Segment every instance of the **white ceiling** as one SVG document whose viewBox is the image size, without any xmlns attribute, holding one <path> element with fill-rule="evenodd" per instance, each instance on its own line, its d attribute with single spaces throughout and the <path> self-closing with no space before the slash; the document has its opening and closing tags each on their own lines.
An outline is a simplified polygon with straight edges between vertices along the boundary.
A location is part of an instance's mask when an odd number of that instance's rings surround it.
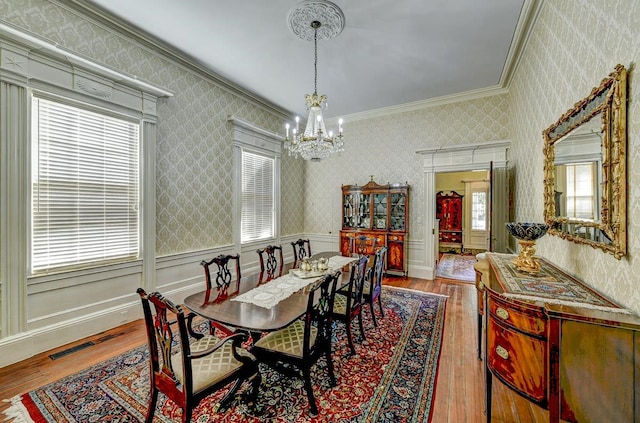
<svg viewBox="0 0 640 423">
<path fill-rule="evenodd" d="M 344 12 L 346 24 L 342 33 L 334 39 L 318 41 L 318 93 L 328 95 L 327 118 L 352 114 L 500 86 L 504 81 L 503 70 L 508 68 L 507 60 L 519 20 L 524 21 L 521 10 L 526 8 L 527 0 L 333 0 Z M 313 43 L 301 40 L 290 31 L 287 21 L 288 12 L 298 0 L 90 0 L 96 4 L 190 56 L 222 77 L 288 111 L 305 116 L 304 94 L 313 93 Z"/>
</svg>

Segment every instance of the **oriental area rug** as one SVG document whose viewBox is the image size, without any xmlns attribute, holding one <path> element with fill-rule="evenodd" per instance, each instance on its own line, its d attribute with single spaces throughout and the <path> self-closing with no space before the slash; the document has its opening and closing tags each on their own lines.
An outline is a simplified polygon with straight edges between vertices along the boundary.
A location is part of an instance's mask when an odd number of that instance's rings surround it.
<svg viewBox="0 0 640 423">
<path fill-rule="evenodd" d="M 436 275 L 438 277 L 458 280 L 471 282 L 475 282 L 475 271 L 473 267 L 476 261 L 475 255 L 461 255 L 444 253 L 437 264 Z"/>
<path fill-rule="evenodd" d="M 338 386 L 330 388 L 325 363 L 322 358 L 313 368 L 312 377 L 319 413 L 316 417 L 310 417 L 302 380 L 288 378 L 260 364 L 262 377 L 257 408 L 246 406 L 242 399 L 249 387 L 243 386 L 236 400 L 223 412 L 216 412 L 215 407 L 224 391 L 205 399 L 194 411 L 192 422 L 427 422 L 431 419 L 446 307 L 446 297 L 411 290 L 384 286 L 382 295 L 385 318 L 378 317 L 378 328 L 374 327 L 367 307 L 364 314 L 366 340 L 362 340 L 355 322 L 353 329 L 357 355 L 349 355 L 344 324 L 335 322 L 333 360 Z M 148 349 L 145 345 L 78 373 L 12 399 L 12 407 L 5 412 L 9 420 L 15 422 L 74 422 L 144 422 L 149 394 Z M 154 422 L 180 422 L 182 411 L 160 393 Z"/>
</svg>

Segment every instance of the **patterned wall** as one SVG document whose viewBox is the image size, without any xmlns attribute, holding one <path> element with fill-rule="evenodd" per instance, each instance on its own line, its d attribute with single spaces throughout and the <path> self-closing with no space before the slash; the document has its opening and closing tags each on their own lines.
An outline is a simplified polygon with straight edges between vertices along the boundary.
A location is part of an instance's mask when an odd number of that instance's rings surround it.
<svg viewBox="0 0 640 423">
<path fill-rule="evenodd" d="M 305 233 L 338 233 L 341 227 L 341 184 L 366 184 L 372 174 L 376 183 L 408 182 L 411 186 L 409 234 L 411 240 L 424 240 L 424 211 L 423 157 L 414 152 L 419 149 L 481 143 L 509 138 L 509 120 L 507 95 L 499 95 L 368 119 L 345 122 L 345 151 L 320 163 L 308 163 L 306 176 Z"/>
<path fill-rule="evenodd" d="M 229 114 L 271 131 L 282 131 L 282 119 L 277 114 L 217 85 L 205 77 L 107 27 L 77 13 L 63 2 L 42 0 L 28 0 L 14 1 L 0 0 L 0 19 L 44 37 L 75 52 L 129 74 L 140 76 L 144 80 L 173 92 L 175 96 L 158 102 L 158 115 L 156 208 L 157 212 L 156 225 L 157 235 L 156 252 L 159 256 L 205 249 L 232 244 L 232 163 L 233 159 L 232 126 L 226 121 Z M 285 156 L 282 162 L 282 206 L 283 212 L 282 235 L 301 233 L 303 229 L 302 189 L 299 184 L 304 177 L 304 166 Z"/>
<path fill-rule="evenodd" d="M 510 88 L 511 120 L 513 127 L 513 147 L 509 157 L 515 168 L 516 190 L 516 219 L 520 221 L 543 221 L 543 192 L 542 131 L 553 123 L 576 102 L 585 97 L 620 63 L 628 67 L 640 59 L 640 0 L 619 1 L 615 0 L 546 0 Z M 628 126 L 628 256 L 619 261 L 604 252 L 549 236 L 543 237 L 537 244 L 537 252 L 571 272 L 616 301 L 640 313 L 640 256 L 640 169 L 636 164 L 640 158 L 640 92 L 635 71 L 631 70 L 629 81 Z"/>
</svg>

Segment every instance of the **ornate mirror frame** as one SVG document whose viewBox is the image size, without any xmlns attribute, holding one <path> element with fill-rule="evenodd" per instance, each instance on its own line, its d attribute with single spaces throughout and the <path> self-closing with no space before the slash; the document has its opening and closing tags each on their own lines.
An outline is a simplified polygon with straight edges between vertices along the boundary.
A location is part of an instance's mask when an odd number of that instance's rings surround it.
<svg viewBox="0 0 640 423">
<path fill-rule="evenodd" d="M 594 88 L 588 97 L 578 102 L 557 121 L 543 132 L 544 144 L 544 215 L 546 223 L 550 226 L 548 233 L 581 244 L 586 244 L 603 250 L 619 259 L 626 254 L 627 245 L 626 232 L 627 192 L 626 157 L 627 139 L 626 128 L 627 72 L 624 66 L 617 65 L 614 72 L 602 81 L 599 87 Z M 600 216 L 599 220 L 584 220 L 562 216 L 556 216 L 555 179 L 555 144 L 569 133 L 597 116 L 601 113 L 602 145 Z M 589 234 L 597 234 L 602 241 L 592 239 L 597 237 L 579 236 L 577 227 Z"/>
</svg>

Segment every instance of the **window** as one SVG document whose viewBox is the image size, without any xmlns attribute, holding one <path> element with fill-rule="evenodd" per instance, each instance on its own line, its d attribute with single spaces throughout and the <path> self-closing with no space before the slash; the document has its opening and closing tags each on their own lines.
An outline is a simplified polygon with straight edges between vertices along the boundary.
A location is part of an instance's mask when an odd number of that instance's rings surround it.
<svg viewBox="0 0 640 423">
<path fill-rule="evenodd" d="M 594 182 L 594 166 L 591 162 L 582 164 L 570 164 L 566 165 L 567 210 L 566 216 L 579 219 L 594 220 Z"/>
<path fill-rule="evenodd" d="M 471 214 L 472 230 L 486 231 L 487 229 L 486 201 L 487 193 L 476 191 L 472 193 L 472 210 Z"/>
<path fill-rule="evenodd" d="M 94 264 L 139 257 L 139 124 L 102 112 L 77 107 L 43 98 L 32 97 L 32 167 L 31 266 L 32 274 L 55 269 L 85 267 Z"/>
<path fill-rule="evenodd" d="M 242 155 L 242 163 L 241 224 L 241 243 L 273 238 L 275 235 L 275 200 L 274 181 L 275 159 L 243 150 Z"/>
</svg>

